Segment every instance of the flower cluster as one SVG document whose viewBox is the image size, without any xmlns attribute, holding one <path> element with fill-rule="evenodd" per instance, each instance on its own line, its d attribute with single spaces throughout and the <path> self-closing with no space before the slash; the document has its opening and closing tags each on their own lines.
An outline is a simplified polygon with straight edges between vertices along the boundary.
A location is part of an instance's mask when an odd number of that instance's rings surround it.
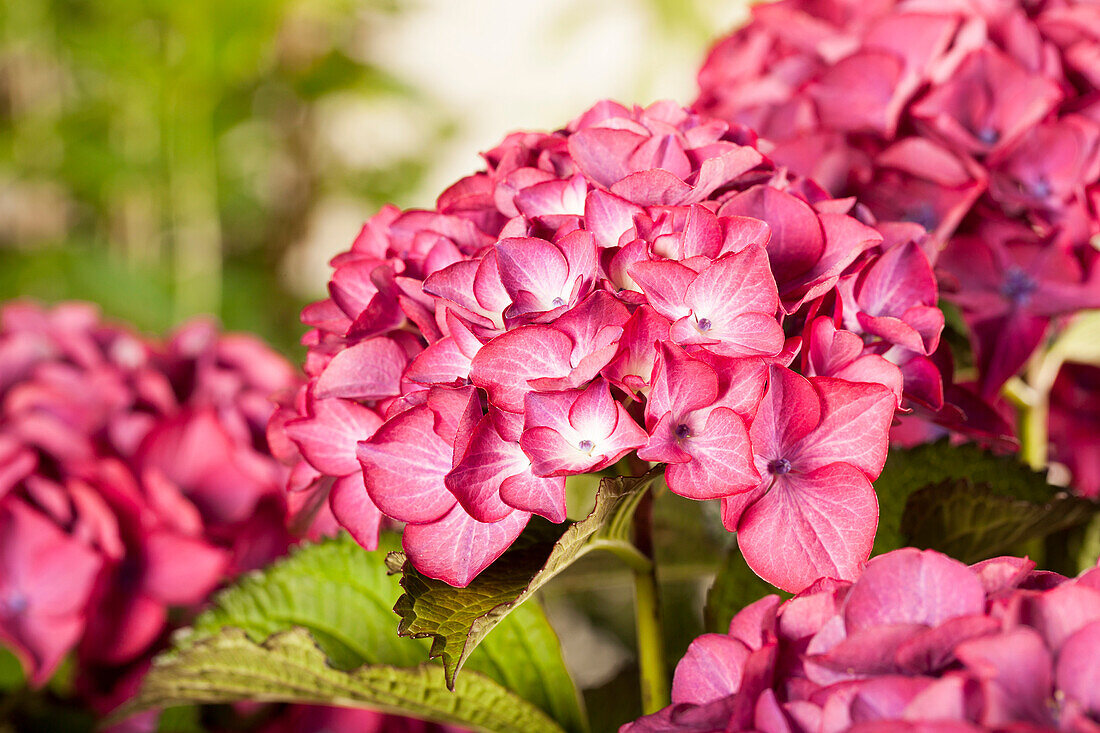
<svg viewBox="0 0 1100 733">
<path fill-rule="evenodd" d="M 1095 92 L 1100 79 L 1100 12 L 1088 0 L 959 2 L 846 2 L 842 0 L 785 0 L 754 7 L 752 22 L 715 45 L 699 75 L 701 94 L 695 108 L 731 122 L 751 125 L 763 137 L 761 148 L 778 164 L 820 181 L 834 196 L 855 195 L 879 217 L 917 222 L 935 234 L 946 248 L 938 262 L 946 297 L 960 308 L 971 330 L 979 373 L 979 394 L 989 400 L 1027 361 L 1057 317 L 1082 309 L 1100 307 L 1100 182 L 1100 105 Z"/>
<path fill-rule="evenodd" d="M 675 671 L 671 707 L 623 727 L 623 733 L 690 731 L 937 731 L 1030 730 L 1096 731 L 1100 713 L 1100 567 L 1073 579 L 1035 570 L 1033 561 L 1005 556 L 968 566 L 936 552 L 905 548 L 872 559 L 855 584 L 824 579 L 786 603 L 771 595 L 744 608 L 731 622 L 728 634 L 707 634 L 696 639 Z"/>
<path fill-rule="evenodd" d="M 148 654 L 168 628 L 170 607 L 195 607 L 227 577 L 262 565 L 288 548 L 282 486 L 287 472 L 267 452 L 263 432 L 274 408 L 270 394 L 294 389 L 298 381 L 290 364 L 251 336 L 221 335 L 211 323 L 193 320 L 164 342 L 150 342 L 125 329 L 102 322 L 94 307 L 70 302 L 48 309 L 27 303 L 11 303 L 0 309 L 0 641 L 15 650 L 35 686 L 46 682 L 66 654 L 76 649 L 83 690 L 95 703 L 109 709 L 135 684 Z"/>
<path fill-rule="evenodd" d="M 488 168 L 454 184 L 440 196 L 434 210 L 384 209 L 367 223 L 349 250 L 334 258 L 328 298 L 305 309 L 308 385 L 272 420 L 271 440 L 294 469 L 288 486 L 292 504 L 305 514 L 327 501 L 335 519 L 365 546 L 373 548 L 382 516 L 405 523 L 403 543 L 412 564 L 429 576 L 463 587 L 508 547 L 535 513 L 557 523 L 566 519 L 565 477 L 607 469 L 620 460 L 666 464 L 670 490 L 693 499 L 722 499 L 725 527 L 737 532 L 751 567 L 776 585 L 797 591 L 821 575 L 851 578 L 868 555 L 877 522 L 877 503 L 871 484 L 884 466 L 890 421 L 903 398 L 935 407 L 943 401 L 939 372 L 929 359 L 943 326 L 927 235 L 914 224 L 878 224 L 851 199 L 833 199 L 808 180 L 790 177 L 757 150 L 752 132 L 694 115 L 667 101 L 641 109 L 603 101 L 554 133 L 515 133 L 484 156 Z"/>
</svg>

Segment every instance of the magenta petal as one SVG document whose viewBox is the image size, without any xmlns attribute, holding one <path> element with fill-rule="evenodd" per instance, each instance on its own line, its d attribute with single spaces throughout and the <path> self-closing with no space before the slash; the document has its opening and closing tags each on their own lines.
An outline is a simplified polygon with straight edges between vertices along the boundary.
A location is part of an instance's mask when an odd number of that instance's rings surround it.
<svg viewBox="0 0 1100 733">
<path fill-rule="evenodd" d="M 918 624 L 896 624 L 863 628 L 843 638 L 825 652 L 808 656 L 806 660 L 806 671 L 809 678 L 822 685 L 865 676 L 888 674 L 897 671 L 894 659 L 897 648 L 923 628 Z"/>
<path fill-rule="evenodd" d="M 357 472 L 351 475 L 341 477 L 335 481 L 329 495 L 329 504 L 333 515 L 341 527 L 347 530 L 356 541 L 367 550 L 377 550 L 382 513 L 372 501 L 366 491 L 361 474 Z"/>
<path fill-rule="evenodd" d="M 1063 584 L 1030 601 L 1030 625 L 1038 631 L 1053 650 L 1059 648 L 1066 639 L 1087 624 L 1100 620 L 1100 589 L 1095 589 L 1079 582 Z"/>
<path fill-rule="evenodd" d="M 193 538 L 169 532 L 156 531 L 147 536 L 145 549 L 146 574 L 143 580 L 143 589 L 148 595 L 166 605 L 188 605 L 199 604 L 221 582 L 229 566 L 230 557 L 226 551 L 211 545 L 200 538 Z"/>
<path fill-rule="evenodd" d="M 850 466 L 840 463 L 823 467 L 807 475 L 790 474 L 775 483 L 767 493 L 745 511 L 738 526 L 739 543 L 748 564 L 758 575 L 780 588 L 794 592 L 801 590 L 818 578 L 854 579 L 870 553 L 878 518 L 878 508 L 876 496 L 866 476 Z"/>
<path fill-rule="evenodd" d="M 1067 639 L 1060 650 L 1055 674 L 1058 689 L 1077 702 L 1089 713 L 1094 716 L 1100 715 L 1100 621 L 1095 621 L 1081 629 Z"/>
<path fill-rule="evenodd" d="M 949 673 L 937 679 L 912 699 L 902 714 L 903 719 L 917 721 L 941 720 L 945 721 L 964 720 L 967 714 L 968 688 L 972 683 L 968 677 L 958 673 Z M 945 730 L 944 733 L 954 733 Z"/>
<path fill-rule="evenodd" d="M 571 338 L 557 329 L 545 326 L 531 325 L 506 332 L 486 344 L 473 359 L 470 378 L 475 385 L 486 390 L 493 405 L 503 410 L 518 412 L 523 411 L 523 397 L 532 390 L 528 383 L 529 379 L 566 376 L 571 372 L 570 356 L 574 345 Z"/>
<path fill-rule="evenodd" d="M 823 413 L 820 423 L 813 432 L 792 449 L 790 459 L 808 471 L 840 460 L 861 470 L 871 479 L 877 478 L 885 462 L 888 444 L 888 432 L 896 406 L 895 396 L 880 384 L 856 383 L 825 377 L 815 377 L 811 380 L 820 395 Z"/>
<path fill-rule="evenodd" d="M 869 561 L 861 579 L 850 590 L 845 610 L 846 625 L 850 631 L 883 624 L 914 623 L 936 626 L 951 618 L 983 613 L 985 598 L 984 590 L 977 575 L 965 565 L 938 552 L 904 548 Z"/>
<path fill-rule="evenodd" d="M 764 220 L 772 230 L 767 249 L 775 279 L 780 285 L 793 280 L 810 270 L 823 254 L 825 246 L 825 239 L 818 216 L 807 203 L 789 193 L 764 185 L 757 185 L 729 199 L 718 212 L 720 216 L 737 215 L 753 217 Z"/>
<path fill-rule="evenodd" d="M 857 314 L 858 325 L 866 333 L 920 354 L 927 354 L 924 341 L 920 333 L 909 324 L 899 318 L 891 316 L 871 316 L 862 312 Z"/>
<path fill-rule="evenodd" d="M 554 523 L 562 523 L 567 517 L 565 477 L 546 478 L 535 476 L 529 467 L 524 471 L 506 478 L 501 484 L 499 493 L 502 501 L 515 509 L 530 512 L 542 516 Z"/>
<path fill-rule="evenodd" d="M 1052 693 L 1052 657 L 1038 633 L 1027 627 L 1018 627 L 1000 634 L 967 641 L 956 648 L 956 655 L 966 667 L 982 681 L 985 701 L 981 722 L 989 726 L 1001 726 L 1016 722 L 1030 722 L 1048 726 L 1051 722 L 1047 701 Z"/>
<path fill-rule="evenodd" d="M 770 459 L 784 457 L 789 449 L 811 433 L 821 420 L 821 398 L 807 379 L 786 368 L 772 365 L 769 369 L 767 390 L 750 428 L 754 452 Z"/>
<path fill-rule="evenodd" d="M 0 515 L 0 594 L 8 605 L 14 601 L 27 604 L 25 611 L 0 620 L 0 640 L 11 643 L 28 664 L 31 684 L 44 685 L 84 629 L 83 613 L 103 561 L 99 555 L 82 543 L 61 532 L 52 522 L 20 501 L 7 501 Z"/>
<path fill-rule="evenodd" d="M 630 174 L 614 184 L 609 188 L 612 193 L 638 205 L 645 206 L 675 205 L 688 202 L 692 198 L 693 188 L 671 172 L 661 169 L 651 169 Z"/>
<path fill-rule="evenodd" d="M 475 519 L 482 522 L 493 522 L 501 520 L 513 511 L 513 507 L 503 502 L 500 495 L 502 483 L 510 477 L 530 472 L 530 461 L 520 448 L 518 443 L 504 440 L 498 433 L 490 415 L 485 415 L 478 423 L 459 463 L 446 477 L 445 484 L 466 511 Z"/>
<path fill-rule="evenodd" d="M 678 704 L 683 703 L 704 704 L 736 693 L 740 686 L 743 667 L 751 652 L 742 642 L 725 635 L 711 633 L 700 636 L 691 642 L 685 655 L 676 667 L 672 687 L 672 702 Z"/>
<path fill-rule="evenodd" d="M 295 443 L 307 461 L 320 472 L 332 476 L 341 476 L 359 472 L 359 463 L 356 457 L 356 447 L 359 441 L 367 440 L 382 423 L 381 417 L 357 402 L 336 398 L 315 400 L 311 406 L 313 416 L 289 421 L 284 431 Z"/>
<path fill-rule="evenodd" d="M 760 649 L 776 633 L 777 613 L 780 603 L 780 598 L 776 595 L 769 595 L 742 608 L 731 620 L 729 627 L 729 636 L 739 640 L 752 650 Z"/>
<path fill-rule="evenodd" d="M 386 514 L 400 521 L 413 522 L 429 522 L 439 519 L 455 505 L 455 498 L 444 486 L 444 477 L 452 468 L 453 446 L 446 443 L 434 431 L 436 417 L 427 405 L 420 405 L 401 413 L 382 425 L 371 439 L 359 444 L 357 455 L 362 466 L 366 490 L 374 504 Z"/>
<path fill-rule="evenodd" d="M 477 522 L 456 505 L 444 516 L 432 523 L 406 525 L 403 537 L 403 546 L 411 563 L 422 573 L 456 587 L 465 587 L 483 570 L 502 554 L 519 535 L 528 522 L 530 514 L 516 510 L 499 522 L 491 523 Z"/>
<path fill-rule="evenodd" d="M 930 679 L 889 675 L 866 681 L 859 685 L 859 689 L 851 705 L 851 714 L 853 722 L 870 721 L 890 721 L 900 719 L 908 705 L 932 683 Z"/>
<path fill-rule="evenodd" d="M 939 625 L 915 634 L 898 648 L 895 655 L 895 660 L 901 671 L 910 674 L 934 674 L 939 672 L 954 660 L 954 648 L 960 643 L 968 639 L 995 633 L 1000 630 L 1000 621 L 986 616 L 976 615 L 952 618 Z"/>
<path fill-rule="evenodd" d="M 754 464 L 748 433 L 743 419 L 732 410 L 720 407 L 711 411 L 701 433 L 690 435 L 681 442 L 680 447 L 693 458 L 685 463 L 670 464 L 666 471 L 669 488 L 679 495 L 701 500 L 723 497 L 752 489 L 759 484 L 760 476 Z"/>
<path fill-rule="evenodd" d="M 361 342 L 336 354 L 320 375 L 314 388 L 314 396 L 319 399 L 334 397 L 344 397 L 361 400 L 375 400 L 400 395 L 400 379 L 408 360 L 405 350 L 392 339 L 381 337 Z"/>
</svg>

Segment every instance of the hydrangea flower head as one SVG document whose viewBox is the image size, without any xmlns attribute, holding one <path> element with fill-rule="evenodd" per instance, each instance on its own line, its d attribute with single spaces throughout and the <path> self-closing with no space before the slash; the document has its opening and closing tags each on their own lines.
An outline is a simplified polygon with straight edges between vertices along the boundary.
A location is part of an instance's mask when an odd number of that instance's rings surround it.
<svg viewBox="0 0 1100 733">
<path fill-rule="evenodd" d="M 1100 178 L 1100 109 L 1095 98 L 1100 71 L 1100 46 L 1094 5 L 1086 0 L 1035 3 L 1004 0 L 983 3 L 887 2 L 862 3 L 784 0 L 754 7 L 752 21 L 715 45 L 699 73 L 698 111 L 753 128 L 761 135 L 760 149 L 778 164 L 819 181 L 835 196 L 855 195 L 880 218 L 913 222 L 934 235 L 936 243 L 927 254 L 931 265 L 938 260 L 946 297 L 959 307 L 971 331 L 979 368 L 978 394 L 991 401 L 1005 381 L 1020 370 L 1060 316 L 1100 305 L 1100 270 L 1090 240 L 1100 233 L 1100 214 L 1095 204 Z M 906 303 L 890 301 L 904 292 L 874 285 L 890 266 L 881 263 L 845 292 L 845 323 L 859 318 L 865 328 L 925 356 L 935 350 L 936 315 L 926 299 L 906 296 Z M 916 373 L 929 365 L 918 359 L 906 374 L 906 384 L 921 382 Z M 916 286 L 918 267 L 910 267 L 906 281 Z M 912 248 L 896 256 L 913 258 Z"/>
<path fill-rule="evenodd" d="M 1100 188 L 1100 109 L 1096 101 L 1100 39 L 1095 30 L 1096 12 L 1089 2 L 887 2 L 863 3 L 786 0 L 754 7 L 751 22 L 714 45 L 698 75 L 701 91 L 694 108 L 734 124 L 748 124 L 761 135 L 760 150 L 795 173 L 816 178 L 835 196 L 856 196 L 880 218 L 911 221 L 935 235 L 935 243 L 925 254 L 943 282 L 946 297 L 960 308 L 972 334 L 979 368 L 977 395 L 948 388 L 946 409 L 941 380 L 929 380 L 939 316 L 926 298 L 905 296 L 905 303 L 891 301 L 906 291 L 875 284 L 891 267 L 883 261 L 843 287 L 846 326 L 858 319 L 863 329 L 903 345 L 920 358 L 899 360 L 911 398 L 937 414 L 939 423 L 957 428 L 964 412 L 977 436 L 987 431 L 989 407 L 1003 384 L 1021 369 L 1060 316 L 1100 306 L 1100 266 L 1089 242 L 1100 232 L 1096 193 Z M 898 284 L 920 284 L 922 267 L 912 265 Z M 913 259 L 914 248 L 903 248 L 895 257 Z"/>
<path fill-rule="evenodd" d="M 486 168 L 445 190 L 432 211 L 385 209 L 369 221 L 349 251 L 334 258 L 329 298 L 305 309 L 308 384 L 271 424 L 295 465 L 289 486 L 292 503 L 309 509 L 328 500 L 335 518 L 371 548 L 382 516 L 403 523 L 406 554 L 420 572 L 464 587 L 514 541 L 534 513 L 558 523 L 566 518 L 565 478 L 610 469 L 625 458 L 665 465 L 670 490 L 690 498 L 756 503 L 745 515 L 792 527 L 782 542 L 811 546 L 809 564 L 782 568 L 753 558 L 753 567 L 768 579 L 795 590 L 825 570 L 850 578 L 866 557 L 878 516 L 871 482 L 882 467 L 887 429 L 908 385 L 899 366 L 926 358 L 938 339 L 936 287 L 918 229 L 878 224 L 850 200 L 834 200 L 812 182 L 788 176 L 761 153 L 751 132 L 662 102 L 643 108 L 601 102 L 555 133 L 515 133 L 484 155 Z M 806 383 L 799 395 L 819 418 L 791 442 L 792 473 L 776 481 L 760 461 L 785 416 L 762 406 L 789 376 Z M 788 369 L 803 348 L 803 326 L 813 314 L 848 344 L 815 346 L 810 382 Z M 866 409 L 857 441 L 837 438 L 856 416 L 827 402 L 840 394 Z M 852 497 L 835 494 L 838 471 L 859 496 L 858 506 L 831 514 Z M 797 522 L 806 512 L 828 515 L 819 522 Z M 834 518 L 845 530 L 825 532 Z M 930 391 L 914 380 L 916 395 Z"/>
<path fill-rule="evenodd" d="M 268 452 L 263 435 L 274 409 L 271 394 L 294 389 L 297 379 L 291 365 L 253 337 L 222 334 L 208 321 L 192 321 L 164 342 L 149 341 L 124 328 L 103 322 L 93 307 L 72 302 L 51 308 L 16 302 L 0 308 L 0 523 L 0 637 L 22 660 L 32 684 L 44 684 L 67 653 L 77 650 L 80 687 L 108 696 L 90 702 L 109 706 L 114 693 L 96 684 L 96 679 L 126 678 L 167 630 L 169 608 L 198 606 L 215 586 L 238 572 L 258 567 L 285 551 L 290 537 L 285 533 L 284 469 Z"/>
<path fill-rule="evenodd" d="M 968 566 L 936 552 L 904 548 L 871 559 L 854 583 L 822 578 L 786 603 L 771 595 L 744 608 L 732 620 L 727 634 L 706 634 L 694 640 L 675 671 L 671 707 L 622 727 L 623 733 L 690 731 L 905 731 L 1096 730 L 1100 716 L 1100 567 L 1073 579 L 1034 570 L 1035 564 L 1025 558 L 1001 557 Z"/>
</svg>

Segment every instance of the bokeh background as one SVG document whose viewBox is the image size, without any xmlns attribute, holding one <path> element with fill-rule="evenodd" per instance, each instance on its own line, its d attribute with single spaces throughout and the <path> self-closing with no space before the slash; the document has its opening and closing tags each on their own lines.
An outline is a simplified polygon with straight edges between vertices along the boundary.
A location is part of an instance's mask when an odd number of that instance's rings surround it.
<svg viewBox="0 0 1100 733">
<path fill-rule="evenodd" d="M 747 14 L 743 0 L 409 0 L 0 0 L 0 300 L 21 296 L 53 301 L 75 297 L 98 302 L 107 314 L 159 332 L 195 313 L 215 313 L 228 328 L 253 331 L 295 357 L 301 305 L 324 294 L 328 258 L 348 246 L 364 219 L 388 201 L 404 207 L 429 206 L 448 183 L 480 167 L 477 155 L 515 128 L 554 129 L 602 97 L 642 103 L 665 97 L 691 101 L 696 69 L 709 41 Z"/>
</svg>

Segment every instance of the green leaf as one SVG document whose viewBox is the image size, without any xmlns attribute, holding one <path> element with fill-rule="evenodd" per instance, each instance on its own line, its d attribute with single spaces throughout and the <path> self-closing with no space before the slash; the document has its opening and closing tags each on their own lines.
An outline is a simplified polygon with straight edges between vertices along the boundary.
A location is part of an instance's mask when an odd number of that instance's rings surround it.
<svg viewBox="0 0 1100 733">
<path fill-rule="evenodd" d="M 593 510 L 587 518 L 571 525 L 562 533 L 560 527 L 543 522 L 533 522 L 513 547 L 465 588 L 456 588 L 420 574 L 397 552 L 389 558 L 391 569 L 403 569 L 401 584 L 405 591 L 394 609 L 402 618 L 399 632 L 403 635 L 432 639 L 431 658 L 442 658 L 448 685 L 453 686 L 458 672 L 490 632 L 533 595 L 535 591 L 581 557 L 595 549 L 607 549 L 634 563 L 648 564 L 648 560 L 630 544 L 631 520 L 638 502 L 653 483 L 664 480 L 660 473 L 651 472 L 640 478 L 605 478 L 601 484 Z"/>
<path fill-rule="evenodd" d="M 880 517 L 873 554 L 878 554 L 910 544 L 902 528 L 902 518 L 911 495 L 922 489 L 955 479 L 967 479 L 975 486 L 984 485 L 992 495 L 1028 501 L 1041 504 L 1050 501 L 1061 492 L 1058 488 L 1048 485 L 1044 475 L 1033 471 L 1011 456 L 999 456 L 971 444 L 951 445 L 946 440 L 909 449 L 891 449 L 881 476 L 874 484 L 880 507 Z"/>
<path fill-rule="evenodd" d="M 25 683 L 22 667 L 17 657 L 9 650 L 0 645 L 0 692 L 5 692 L 17 689 L 23 687 Z"/>
<path fill-rule="evenodd" d="M 916 491 L 909 500 L 901 521 L 901 532 L 913 546 L 924 548 L 934 548 L 966 563 L 971 563 L 1005 554 L 1011 554 L 1026 543 L 1088 522 L 1097 512 L 1097 506 L 1088 500 L 1061 493 L 1042 503 L 1013 498 L 996 492 L 986 484 L 976 484 L 968 479 L 952 479 Z"/>
<path fill-rule="evenodd" d="M 129 712 L 165 704 L 157 700 L 168 694 L 178 694 L 171 704 L 252 698 L 254 693 L 275 695 L 266 699 L 299 701 L 301 692 L 290 677 L 283 679 L 269 667 L 261 680 L 251 668 L 235 668 L 227 661 L 225 681 L 240 677 L 254 687 L 200 690 L 196 680 L 181 686 L 164 675 L 188 674 L 194 661 L 220 648 L 240 650 L 241 660 L 256 660 L 279 652 L 270 643 L 297 629 L 308 634 L 309 643 L 316 646 L 325 669 L 295 672 L 311 676 L 317 686 L 309 689 L 309 700 L 332 691 L 333 673 L 343 674 L 339 684 L 365 685 L 349 703 L 379 707 L 372 697 L 378 669 L 383 669 L 425 699 L 437 700 L 436 688 L 448 697 L 438 665 L 421 668 L 429 647 L 423 640 L 400 638 L 395 632 L 393 604 L 401 593 L 399 578 L 387 573 L 385 552 L 399 547 L 396 535 L 383 535 L 379 552 L 366 552 L 344 533 L 337 538 L 306 546 L 264 570 L 250 574 L 216 596 L 213 607 L 175 637 L 175 649 L 163 656 L 165 667 L 156 666 Z M 538 605 L 532 604 L 507 620 L 497 641 L 482 646 L 468 664 L 483 680 L 469 689 L 498 698 L 506 694 L 571 731 L 584 731 L 585 721 L 579 697 L 562 661 L 558 640 Z M 404 710 L 408 714 L 451 720 L 453 706 L 476 713 L 478 702 L 461 700 L 462 690 L 455 688 L 457 698 L 438 710 L 421 708 Z M 434 687 L 428 688 L 420 680 L 434 674 Z M 480 719 L 469 719 L 462 724 L 478 727 Z M 266 664 L 282 663 L 272 657 Z"/>
<path fill-rule="evenodd" d="M 1080 541 L 1075 558 L 1078 572 L 1083 572 L 1096 566 L 1100 560 L 1100 511 L 1082 529 Z"/>
<path fill-rule="evenodd" d="M 770 594 L 777 594 L 785 600 L 792 595 L 776 588 L 762 579 L 748 566 L 735 542 L 727 550 L 724 564 L 717 573 L 713 584 L 708 592 L 704 610 L 705 626 L 708 631 L 716 633 L 727 633 L 730 621 L 736 613 L 746 606 Z"/>
<path fill-rule="evenodd" d="M 349 672 L 333 668 L 309 632 L 301 627 L 275 634 L 262 643 L 255 642 L 241 629 L 227 628 L 216 634 L 197 640 L 184 649 L 159 657 L 146 677 L 139 695 L 127 705 L 121 715 L 184 704 L 230 703 L 241 700 L 280 701 L 368 708 L 465 726 L 481 731 L 559 733 L 562 729 L 541 710 L 480 673 L 470 672 L 450 692 L 440 683 L 437 666 L 430 664 L 409 668 L 386 665 L 365 665 Z"/>
</svg>

